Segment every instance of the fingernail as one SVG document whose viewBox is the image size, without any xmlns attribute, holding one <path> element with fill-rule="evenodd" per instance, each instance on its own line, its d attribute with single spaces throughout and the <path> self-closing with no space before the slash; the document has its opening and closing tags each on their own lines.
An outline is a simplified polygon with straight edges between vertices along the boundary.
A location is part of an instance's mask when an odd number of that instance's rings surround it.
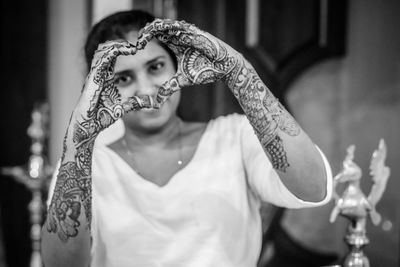
<svg viewBox="0 0 400 267">
<path fill-rule="evenodd" d="M 150 96 L 146 96 L 145 99 L 145 101 L 143 101 L 144 106 L 142 107 L 147 108 L 152 108 L 153 106 L 153 100 Z"/>
<path fill-rule="evenodd" d="M 123 104 L 122 102 L 122 106 L 125 111 L 128 111 L 132 109 L 132 105 L 128 102 L 124 102 Z"/>
<path fill-rule="evenodd" d="M 161 105 L 161 103 L 156 102 L 153 104 L 153 108 L 156 109 L 160 109 Z"/>
<path fill-rule="evenodd" d="M 159 95 L 157 95 L 156 98 L 156 102 L 160 107 L 161 105 L 161 104 L 165 102 L 165 97 L 163 97 Z"/>
<path fill-rule="evenodd" d="M 154 107 L 155 104 L 154 101 L 153 97 L 149 96 L 148 95 L 149 101 L 149 103 L 150 107 Z"/>
</svg>

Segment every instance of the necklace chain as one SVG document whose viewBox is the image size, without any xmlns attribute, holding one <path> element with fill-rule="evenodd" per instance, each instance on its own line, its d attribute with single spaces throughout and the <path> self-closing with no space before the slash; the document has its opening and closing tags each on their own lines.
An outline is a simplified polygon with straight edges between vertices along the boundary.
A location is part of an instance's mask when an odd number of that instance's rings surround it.
<svg viewBox="0 0 400 267">
<path fill-rule="evenodd" d="M 182 124 L 181 126 L 182 122 L 183 121 L 179 120 L 178 127 L 178 157 L 177 164 L 180 168 L 181 167 L 183 163 L 182 148 L 182 139 L 181 141 L 182 135 L 181 130 Z M 121 142 L 122 142 L 123 147 L 124 147 L 127 154 L 134 165 L 137 166 L 136 162 L 134 158 L 133 152 L 129 147 L 127 142 L 125 138 L 123 137 Z M 140 175 L 140 173 L 137 169 L 137 167 L 133 169 Z"/>
</svg>

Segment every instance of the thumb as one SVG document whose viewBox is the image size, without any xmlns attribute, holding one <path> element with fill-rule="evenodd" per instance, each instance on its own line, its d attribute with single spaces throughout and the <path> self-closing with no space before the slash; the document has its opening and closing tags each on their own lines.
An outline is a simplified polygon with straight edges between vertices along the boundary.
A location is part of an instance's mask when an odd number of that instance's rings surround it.
<svg viewBox="0 0 400 267">
<path fill-rule="evenodd" d="M 122 103 L 122 106 L 125 112 L 135 111 L 140 110 L 144 108 L 150 108 L 154 107 L 154 101 L 152 97 L 148 95 L 143 95 L 141 96 L 137 96 L 129 97 L 126 101 Z"/>
<path fill-rule="evenodd" d="M 159 107 L 174 93 L 178 91 L 185 86 L 191 85 L 188 79 L 179 71 L 168 81 L 167 81 L 160 87 L 156 96 L 156 100 L 155 107 Z"/>
</svg>

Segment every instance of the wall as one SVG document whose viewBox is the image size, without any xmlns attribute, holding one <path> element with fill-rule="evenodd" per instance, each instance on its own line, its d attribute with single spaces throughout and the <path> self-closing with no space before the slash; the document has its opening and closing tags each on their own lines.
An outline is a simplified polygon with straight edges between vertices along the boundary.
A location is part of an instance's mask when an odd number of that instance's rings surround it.
<svg viewBox="0 0 400 267">
<path fill-rule="evenodd" d="M 48 95 L 51 112 L 49 150 L 51 164 L 55 164 L 61 155 L 62 146 L 62 142 L 72 110 L 76 103 L 83 83 L 84 61 L 82 51 L 88 21 L 86 1 L 77 0 L 59 1 L 49 1 L 49 9 L 48 34 L 49 38 L 48 71 Z"/>
<path fill-rule="evenodd" d="M 340 171 L 347 147 L 351 144 L 356 144 L 355 161 L 363 170 L 362 189 L 368 195 L 371 185 L 371 179 L 369 175 L 369 164 L 372 153 L 378 146 L 379 139 L 384 138 L 388 147 L 387 165 L 391 168 L 392 173 L 385 193 L 377 208 L 382 214 L 384 223 L 379 226 L 368 225 L 368 233 L 371 243 L 366 250 L 371 262 L 371 266 L 396 266 L 399 262 L 399 212 L 400 195 L 398 191 L 400 187 L 400 144 L 398 140 L 400 132 L 400 38 L 399 26 L 400 1 L 394 0 L 375 1 L 371 0 L 349 0 L 347 52 L 343 59 L 324 62 L 306 71 L 291 87 L 287 100 L 295 116 L 309 134 L 324 151 L 331 163 L 334 174 Z M 339 218 L 332 226 L 328 221 L 332 205 L 314 210 L 291 211 L 287 213 L 285 224 L 291 234 L 310 248 L 322 251 L 346 251 L 343 241 L 345 221 Z"/>
<path fill-rule="evenodd" d="M 117 2 L 114 0 L 91 0 L 92 4 L 92 23 L 96 23 L 97 22 L 107 15 L 116 12 L 129 9 L 132 8 L 134 0 L 118 0 Z"/>
<path fill-rule="evenodd" d="M 49 1 L 49 18 L 48 25 L 49 47 L 48 64 L 49 68 L 48 81 L 48 92 L 51 109 L 50 144 L 50 161 L 54 165 L 61 156 L 62 142 L 71 113 L 76 104 L 79 97 L 86 73 L 83 48 L 87 33 L 91 24 L 90 17 L 94 23 L 106 15 L 121 10 L 130 8 L 133 2 L 129 0 L 118 1 L 117 3 L 110 0 L 92 0 L 90 6 L 88 1 L 74 0 L 66 1 Z"/>
<path fill-rule="evenodd" d="M 0 44 L 0 56 L 2 64 L 0 79 L 1 88 L 0 93 L 0 117 L 1 130 L 0 170 L 4 167 L 19 166 L 26 166 L 30 154 L 31 140 L 27 134 L 27 129 L 31 123 L 31 113 L 35 105 L 46 100 L 46 87 L 47 69 L 46 62 L 47 40 L 46 32 L 48 11 L 47 6 L 47 0 L 30 1 L 18 0 L 0 2 L 0 35 L 2 40 Z M 11 176 L 0 171 L 0 226 L 2 233 L 0 237 L 0 266 L 28 266 L 31 248 L 29 214 L 27 207 L 32 197 L 31 193 L 26 187 Z"/>
</svg>

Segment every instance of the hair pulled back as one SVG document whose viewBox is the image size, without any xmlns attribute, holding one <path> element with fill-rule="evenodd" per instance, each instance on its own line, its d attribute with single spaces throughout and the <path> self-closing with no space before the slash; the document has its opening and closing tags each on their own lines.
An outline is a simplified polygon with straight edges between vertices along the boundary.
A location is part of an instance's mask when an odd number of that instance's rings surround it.
<svg viewBox="0 0 400 267">
<path fill-rule="evenodd" d="M 138 31 L 142 28 L 148 23 L 152 22 L 156 18 L 149 13 L 145 11 L 139 10 L 129 10 L 115 13 L 106 17 L 94 25 L 91 30 L 87 38 L 84 49 L 85 51 L 85 58 L 87 69 L 90 70 L 91 62 L 93 58 L 95 52 L 99 44 L 103 43 L 110 40 L 120 39 L 124 39 L 129 32 L 134 31 Z M 176 58 L 172 51 L 165 45 L 160 43 L 163 48 L 170 54 L 174 63 L 176 68 Z"/>
</svg>

